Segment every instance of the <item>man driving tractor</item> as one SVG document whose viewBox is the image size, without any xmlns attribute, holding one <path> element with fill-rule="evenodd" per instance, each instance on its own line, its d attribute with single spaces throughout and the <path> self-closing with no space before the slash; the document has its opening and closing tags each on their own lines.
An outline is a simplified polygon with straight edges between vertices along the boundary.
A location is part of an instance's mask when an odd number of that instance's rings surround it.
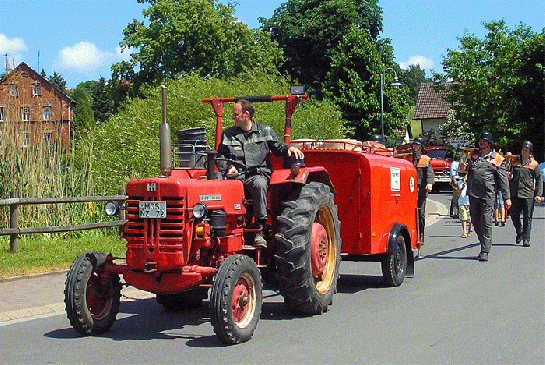
<svg viewBox="0 0 545 365">
<path fill-rule="evenodd" d="M 263 235 L 263 229 L 267 221 L 267 191 L 272 169 L 270 158 L 271 151 L 277 156 L 293 156 L 297 159 L 304 159 L 302 151 L 281 141 L 275 131 L 269 126 L 255 122 L 253 118 L 255 110 L 251 102 L 242 99 L 234 104 L 232 115 L 234 126 L 227 129 L 222 133 L 221 142 L 218 148 L 217 164 L 220 171 L 225 175 L 239 174 L 235 177 L 243 182 L 245 194 L 253 199 L 252 207 L 256 225 L 255 229 L 261 229 L 256 235 L 254 243 L 255 247 L 267 247 L 267 242 Z"/>
</svg>

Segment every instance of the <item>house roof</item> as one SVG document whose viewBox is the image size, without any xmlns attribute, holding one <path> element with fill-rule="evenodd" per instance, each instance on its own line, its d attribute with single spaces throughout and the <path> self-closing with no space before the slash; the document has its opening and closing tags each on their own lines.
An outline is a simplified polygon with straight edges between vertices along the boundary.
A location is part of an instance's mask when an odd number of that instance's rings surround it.
<svg viewBox="0 0 545 365">
<path fill-rule="evenodd" d="M 28 66 L 25 62 L 21 62 L 18 66 L 6 73 L 2 79 L 0 79 L 0 83 L 5 81 L 13 74 L 19 69 L 21 69 L 33 75 L 33 79 L 38 79 L 41 83 L 46 83 L 52 86 L 54 90 L 72 103 L 75 103 L 75 100 L 66 93 L 59 89 L 54 85 L 50 83 L 47 79 L 43 77 L 37 72 Z"/>
<path fill-rule="evenodd" d="M 452 83 L 444 83 L 445 88 L 440 90 L 435 90 L 432 83 L 422 83 L 419 91 L 415 110 L 413 118 L 414 120 L 431 119 L 446 118 L 448 111 L 451 107 L 452 103 L 445 102 L 443 98 L 450 93 Z"/>
</svg>

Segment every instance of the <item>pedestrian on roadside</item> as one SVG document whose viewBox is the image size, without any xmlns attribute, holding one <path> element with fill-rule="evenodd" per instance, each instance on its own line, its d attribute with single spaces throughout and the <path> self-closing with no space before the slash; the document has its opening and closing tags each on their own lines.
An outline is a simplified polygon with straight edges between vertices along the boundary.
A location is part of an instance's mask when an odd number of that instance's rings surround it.
<svg viewBox="0 0 545 365">
<path fill-rule="evenodd" d="M 467 174 L 464 174 L 464 177 L 458 180 L 458 186 L 459 196 L 458 201 L 459 213 L 459 217 L 461 221 L 462 227 L 463 232 L 461 237 L 466 238 L 471 236 L 472 229 L 470 212 L 469 203 L 469 197 L 467 194 Z"/>
<path fill-rule="evenodd" d="M 529 141 L 524 141 L 521 146 L 521 154 L 520 158 L 513 161 L 510 173 L 512 177 L 510 181 L 510 190 L 513 203 L 510 214 L 514 226 L 516 231 L 516 244 L 522 243 L 524 247 L 530 247 L 530 237 L 533 213 L 534 209 L 534 202 L 540 203 L 542 199 L 542 179 L 539 165 L 533 157 L 533 144 Z M 520 218 L 521 212 L 523 218 L 521 226 Z"/>
<path fill-rule="evenodd" d="M 434 182 L 434 175 L 431 163 L 431 158 L 425 154 L 425 150 L 424 149 L 426 142 L 423 138 L 417 136 L 412 143 L 413 159 L 413 163 L 417 171 L 418 202 L 419 222 L 419 228 L 421 243 L 423 246 L 424 242 L 425 212 L 426 201 L 428 195 L 432 190 Z"/>
<path fill-rule="evenodd" d="M 473 153 L 468 157 L 467 168 L 468 174 L 467 179 L 467 183 L 470 206 L 470 214 L 475 233 L 477 234 L 481 247 L 481 251 L 477 257 L 479 261 L 488 261 L 488 257 L 492 246 L 492 225 L 496 184 L 503 194 L 505 208 L 509 209 L 511 205 L 509 185 L 505 168 L 505 158 L 493 150 L 493 138 L 492 133 L 485 131 L 480 133 L 478 141 L 478 151 Z"/>
<path fill-rule="evenodd" d="M 460 161 L 461 157 L 457 152 L 453 161 L 450 167 L 450 184 L 453 190 L 453 194 L 451 198 L 451 202 L 449 211 L 450 217 L 454 218 L 458 218 L 459 214 L 459 210 L 458 203 L 459 195 L 458 182 L 461 177 L 458 171 L 460 166 Z"/>
</svg>

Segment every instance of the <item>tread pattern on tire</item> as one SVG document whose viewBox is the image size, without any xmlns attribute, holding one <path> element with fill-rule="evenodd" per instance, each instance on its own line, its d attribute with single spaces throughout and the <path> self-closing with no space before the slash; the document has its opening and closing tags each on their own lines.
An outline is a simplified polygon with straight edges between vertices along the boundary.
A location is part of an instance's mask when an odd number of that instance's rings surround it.
<svg viewBox="0 0 545 365">
<path fill-rule="evenodd" d="M 278 218 L 279 231 L 275 236 L 278 245 L 275 255 L 277 265 L 278 279 L 280 291 L 284 298 L 285 304 L 294 311 L 309 314 L 320 314 L 328 310 L 328 305 L 332 304 L 333 296 L 336 292 L 337 281 L 339 274 L 340 254 L 341 250 L 340 225 L 337 216 L 337 208 L 334 202 L 334 196 L 327 185 L 316 182 L 311 182 L 292 195 L 291 200 L 283 202 L 283 212 Z M 310 258 L 310 236 L 313 222 L 319 208 L 324 205 L 328 207 L 333 217 L 337 250 L 335 270 L 330 289 L 324 294 L 319 293 L 313 280 Z"/>
<path fill-rule="evenodd" d="M 106 254 L 98 251 L 92 251 L 79 255 L 72 264 L 66 278 L 64 294 L 65 294 L 65 305 L 67 316 L 73 328 L 79 333 L 83 335 L 99 335 L 109 330 L 115 321 L 119 311 L 121 286 L 118 275 L 111 275 L 112 281 L 113 291 L 111 308 L 109 313 L 102 319 L 94 319 L 88 309 L 86 294 L 88 280 L 96 269 L 96 268 L 105 263 Z"/>
<path fill-rule="evenodd" d="M 261 313 L 262 303 L 262 285 L 260 273 L 253 259 L 245 255 L 236 254 L 226 258 L 219 269 L 212 286 L 210 302 L 211 310 L 211 321 L 215 333 L 222 342 L 228 344 L 234 344 L 248 341 L 252 337 Z M 232 317 L 232 299 L 233 288 L 241 274 L 245 272 L 250 273 L 255 280 L 256 299 L 254 317 L 249 325 L 245 328 L 239 328 Z"/>
</svg>

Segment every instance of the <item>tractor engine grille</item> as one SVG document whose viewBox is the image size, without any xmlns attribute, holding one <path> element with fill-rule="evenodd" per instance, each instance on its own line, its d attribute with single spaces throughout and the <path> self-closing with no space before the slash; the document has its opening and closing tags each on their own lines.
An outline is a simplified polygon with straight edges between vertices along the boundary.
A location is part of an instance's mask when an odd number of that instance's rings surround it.
<svg viewBox="0 0 545 365">
<path fill-rule="evenodd" d="M 126 202 L 127 223 L 125 227 L 125 237 L 127 241 L 127 263 L 131 266 L 137 268 L 149 267 L 150 263 L 163 270 L 172 269 L 185 264 L 183 255 L 184 247 L 184 231 L 186 220 L 186 200 L 181 197 L 170 198 L 166 197 L 130 197 Z M 167 212 L 165 218 L 139 218 L 139 201 L 160 201 L 166 201 Z"/>
</svg>

